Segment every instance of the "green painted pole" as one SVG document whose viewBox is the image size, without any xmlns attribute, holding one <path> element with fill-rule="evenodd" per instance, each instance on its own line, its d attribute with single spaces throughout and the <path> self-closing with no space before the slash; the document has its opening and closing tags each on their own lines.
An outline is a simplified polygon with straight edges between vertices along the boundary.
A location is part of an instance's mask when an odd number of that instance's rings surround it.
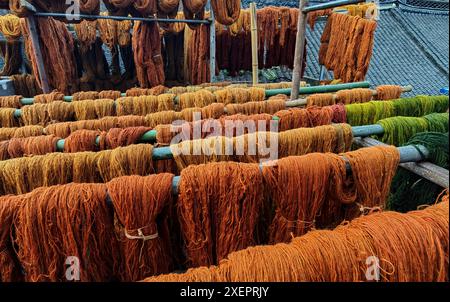
<svg viewBox="0 0 450 302">
<path fill-rule="evenodd" d="M 322 85 L 318 86 L 304 87 L 300 88 L 300 94 L 306 95 L 307 94 L 323 93 L 334 92 L 347 89 L 364 88 L 370 88 L 370 82 L 354 82 L 356 83 L 351 83 L 331 85 Z M 292 89 L 288 88 L 286 89 L 280 89 L 266 90 L 266 98 L 271 97 L 279 94 L 290 95 Z M 22 98 L 21 101 L 22 105 L 34 105 L 34 98 Z M 63 101 L 68 102 L 72 102 L 73 98 L 72 96 L 64 96 Z M 125 97 L 127 94 L 122 93 L 121 97 Z M 175 103 L 179 102 L 176 96 Z"/>
<path fill-rule="evenodd" d="M 356 82 L 354 83 L 341 84 L 331 85 L 325 85 L 305 87 L 301 87 L 298 94 L 303 95 L 321 93 L 327 93 L 334 92 L 342 90 L 360 88 L 370 88 L 370 82 Z M 287 95 L 291 95 L 291 88 L 283 89 L 266 90 L 266 97 L 271 97 L 280 94 Z"/>
</svg>

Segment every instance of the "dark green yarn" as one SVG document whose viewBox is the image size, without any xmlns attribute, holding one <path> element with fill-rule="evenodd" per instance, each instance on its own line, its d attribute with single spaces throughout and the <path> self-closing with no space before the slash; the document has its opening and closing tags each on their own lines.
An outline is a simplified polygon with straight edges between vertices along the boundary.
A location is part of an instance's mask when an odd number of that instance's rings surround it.
<svg viewBox="0 0 450 302">
<path fill-rule="evenodd" d="M 409 141 L 415 134 L 423 132 L 439 132 L 444 133 L 448 132 L 449 113 L 434 113 L 420 118 L 412 117 L 394 117 L 381 120 L 377 123 L 384 128 L 384 133 L 380 139 L 383 142 L 390 145 L 399 146 L 403 145 Z"/>
<path fill-rule="evenodd" d="M 388 203 L 388 209 L 400 212 L 406 212 L 415 210 L 422 205 L 430 205 L 434 203 L 444 188 L 420 177 L 415 174 L 404 169 L 400 168 L 397 174 L 394 178 L 391 189 L 391 194 Z M 449 169 L 449 133 L 426 132 L 417 134 L 405 145 L 423 145 L 429 150 L 430 156 L 429 161 L 445 169 Z"/>
</svg>

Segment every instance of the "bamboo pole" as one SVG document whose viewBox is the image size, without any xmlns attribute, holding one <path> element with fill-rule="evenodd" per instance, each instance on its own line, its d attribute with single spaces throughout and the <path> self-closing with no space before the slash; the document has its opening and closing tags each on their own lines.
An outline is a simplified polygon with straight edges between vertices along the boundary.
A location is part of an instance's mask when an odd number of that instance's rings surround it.
<svg viewBox="0 0 450 302">
<path fill-rule="evenodd" d="M 258 39 L 257 20 L 256 5 L 253 1 L 250 5 L 251 21 L 251 32 L 252 54 L 252 70 L 253 84 L 254 86 L 258 84 L 259 80 L 259 76 L 258 55 Z"/>
<path fill-rule="evenodd" d="M 291 100 L 295 100 L 299 97 L 299 93 L 301 78 L 301 73 L 303 65 L 303 60 L 305 44 L 306 22 L 307 14 L 303 11 L 306 6 L 309 0 L 300 0 L 299 7 L 299 17 L 297 27 L 297 34 L 294 61 L 293 80 L 292 85 Z"/>
</svg>

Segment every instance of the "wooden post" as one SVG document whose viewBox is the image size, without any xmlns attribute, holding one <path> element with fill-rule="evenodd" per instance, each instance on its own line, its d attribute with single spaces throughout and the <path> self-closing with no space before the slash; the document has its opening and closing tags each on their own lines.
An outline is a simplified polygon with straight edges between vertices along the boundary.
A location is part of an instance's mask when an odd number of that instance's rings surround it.
<svg viewBox="0 0 450 302">
<path fill-rule="evenodd" d="M 296 100 L 299 96 L 299 92 L 301 80 L 301 73 L 303 64 L 304 50 L 305 45 L 306 23 L 307 14 L 302 10 L 306 7 L 308 0 L 300 0 L 299 9 L 299 17 L 297 29 L 296 49 L 295 50 L 294 63 L 293 78 L 292 87 L 291 100 Z"/>
<path fill-rule="evenodd" d="M 251 32 L 252 54 L 252 68 L 253 86 L 257 85 L 259 81 L 259 76 L 258 55 L 258 39 L 257 20 L 256 5 L 253 1 L 250 5 L 251 21 Z"/>
<path fill-rule="evenodd" d="M 214 12 L 211 4 L 208 0 L 208 4 L 210 12 L 210 21 L 211 19 L 210 28 L 210 83 L 215 82 L 216 74 L 216 36 L 215 17 Z"/>
</svg>

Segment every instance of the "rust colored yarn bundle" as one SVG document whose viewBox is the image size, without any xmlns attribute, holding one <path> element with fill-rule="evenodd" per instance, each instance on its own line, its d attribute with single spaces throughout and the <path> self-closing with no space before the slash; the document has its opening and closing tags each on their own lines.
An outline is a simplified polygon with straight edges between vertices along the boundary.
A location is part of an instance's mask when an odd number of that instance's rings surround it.
<svg viewBox="0 0 450 302">
<path fill-rule="evenodd" d="M 147 115 L 153 113 L 164 111 L 174 110 L 174 99 L 175 95 L 171 95 L 163 94 L 164 95 L 155 96 L 149 95 L 151 96 L 129 97 L 119 98 L 116 102 L 116 111 L 118 116 L 133 115 Z"/>
<path fill-rule="evenodd" d="M 321 47 L 319 53 L 319 62 L 329 70 L 333 71 L 335 79 L 339 79 L 345 82 L 354 82 L 364 80 L 367 73 L 372 55 L 374 40 L 374 35 L 377 25 L 375 21 L 365 19 L 355 16 L 349 16 L 344 14 L 334 13 L 330 15 L 321 40 Z"/>
<path fill-rule="evenodd" d="M 0 220 L 2 223 L 0 230 L 0 282 L 18 282 L 23 281 L 23 277 L 20 272 L 20 265 L 15 254 L 12 240 L 11 239 L 11 231 L 15 214 L 19 206 L 19 202 L 17 201 L 17 197 L 9 196 L 2 196 L 0 199 Z"/>
<path fill-rule="evenodd" d="M 99 92 L 94 91 L 90 91 L 86 92 L 82 91 L 83 92 L 78 92 L 72 95 L 72 101 L 74 102 L 78 101 L 91 100 L 96 100 L 100 98 L 99 96 Z"/>
<path fill-rule="evenodd" d="M 350 151 L 353 139 L 352 129 L 350 125 L 346 124 L 335 124 L 331 125 L 320 126 L 313 128 L 301 128 L 280 132 L 279 137 L 279 145 L 278 156 L 281 158 L 290 156 L 303 155 L 316 152 L 325 153 L 340 153 Z"/>
<path fill-rule="evenodd" d="M 307 106 L 309 107 L 313 106 L 317 106 L 321 107 L 328 106 L 336 104 L 336 101 L 333 94 L 327 93 L 323 93 L 325 94 L 314 94 L 307 97 Z"/>
<path fill-rule="evenodd" d="M 187 122 L 180 125 L 159 125 L 154 129 L 157 133 L 157 144 L 166 146 L 171 144 L 172 140 L 183 131 L 183 139 L 192 139 L 195 133 L 200 135 L 202 139 L 218 136 L 222 136 L 233 137 L 249 133 L 253 133 L 257 131 L 270 131 L 270 123 L 272 120 L 272 116 L 268 114 L 260 114 L 247 116 L 248 115 L 239 115 L 225 116 L 219 119 L 208 119 L 187 123 Z M 237 121 L 242 122 L 244 129 L 237 129 L 234 123 L 232 127 L 228 125 Z M 264 121 L 264 129 L 259 128 L 259 123 Z M 201 133 L 199 133 L 201 128 Z"/>
<path fill-rule="evenodd" d="M 205 15 L 205 9 L 207 2 L 207 0 L 182 0 L 183 8 L 183 13 L 186 19 L 200 20 L 204 19 Z M 188 27 L 192 29 L 200 27 L 198 25 L 194 24 L 188 24 Z"/>
<path fill-rule="evenodd" d="M 180 171 L 192 165 L 197 165 L 215 162 L 229 161 L 249 163 L 259 163 L 269 160 L 272 152 L 276 151 L 278 159 L 290 156 L 298 156 L 316 152 L 329 153 L 337 153 L 348 152 L 352 145 L 353 136 L 351 126 L 346 124 L 323 126 L 312 128 L 301 128 L 278 133 L 264 132 L 257 132 L 239 136 L 234 138 L 221 136 L 204 139 L 188 140 L 170 146 L 175 161 Z"/>
<path fill-rule="evenodd" d="M 110 12 L 114 15 L 128 15 L 130 12 L 132 15 L 136 15 L 146 17 L 156 14 L 157 10 L 157 0 L 137 0 L 133 1 L 129 0 L 104 0 L 105 5 Z"/>
<path fill-rule="evenodd" d="M 36 104 L 22 107 L 21 120 L 25 125 L 40 125 L 45 126 L 52 122 L 57 121 L 69 121 L 74 120 L 75 116 L 74 103 L 68 103 L 61 101 L 56 101 L 46 104 Z"/>
<path fill-rule="evenodd" d="M 115 149 L 120 147 L 124 147 L 138 143 L 138 142 L 145 133 L 151 130 L 151 128 L 145 127 L 132 127 L 128 128 L 113 128 L 106 132 L 91 130 L 77 130 L 65 139 L 64 152 L 68 153 L 87 152 L 87 151 L 96 152 L 102 150 L 106 150 Z"/>
<path fill-rule="evenodd" d="M 383 86 L 379 86 L 376 88 L 377 94 L 376 99 L 379 100 L 393 100 L 398 99 L 401 97 L 402 93 L 403 92 L 401 87 L 396 85 L 381 85 Z"/>
<path fill-rule="evenodd" d="M 29 156 L 34 155 L 44 155 L 50 153 L 57 152 L 56 144 L 59 138 L 54 136 L 35 136 L 37 137 L 19 138 L 12 138 L 11 140 L 7 141 L 0 142 L 0 160 L 5 160 L 9 159 Z"/>
<path fill-rule="evenodd" d="M 159 85 L 149 89 L 145 88 L 132 88 L 126 91 L 126 96 L 129 97 L 136 97 L 146 95 L 155 95 L 155 96 L 166 93 L 170 93 L 166 87 L 162 85 Z"/>
<path fill-rule="evenodd" d="M 325 125 L 329 125 L 333 122 L 334 112 L 331 107 L 309 107 L 306 109 L 292 108 L 287 110 L 283 110 L 276 113 L 275 116 L 279 118 L 279 131 L 284 131 L 292 129 L 300 128 L 315 127 Z"/>
<path fill-rule="evenodd" d="M 307 13 L 307 20 L 311 30 L 314 30 L 316 22 L 318 18 L 324 16 L 328 16 L 332 14 L 334 10 L 330 9 L 327 9 L 323 10 L 319 10 Z"/>
<path fill-rule="evenodd" d="M 18 247 L 17 255 L 25 273 L 25 281 L 34 282 L 54 281 L 62 282 L 68 282 L 66 275 L 68 257 L 77 257 L 80 262 L 80 281 L 110 281 L 116 270 L 116 262 L 120 261 L 114 230 L 113 218 L 106 202 L 107 190 L 104 184 L 71 184 L 70 185 L 47 188 L 41 188 L 23 196 L 15 197 L 20 206 L 15 216 L 14 225 L 16 236 L 15 243 Z M 53 222 L 54 228 L 48 225 L 49 220 Z"/>
<path fill-rule="evenodd" d="M 105 134 L 100 135 L 100 148 L 104 150 L 107 149 L 115 149 L 115 148 L 128 146 L 137 143 L 145 133 L 152 129 L 148 127 L 130 127 L 125 129 L 115 128 L 110 130 Z"/>
<path fill-rule="evenodd" d="M 74 132 L 64 140 L 64 151 L 65 153 L 88 152 L 86 151 L 96 152 L 100 150 L 99 146 L 96 142 L 97 138 L 101 135 L 101 131 L 87 130 L 79 130 Z"/>
<path fill-rule="evenodd" d="M 172 194 L 172 182 L 174 175 L 170 174 L 161 174 L 145 177 L 133 176 L 118 178 L 107 184 L 108 192 L 111 198 L 117 218 L 118 225 L 117 229 L 121 252 L 123 260 L 119 270 L 119 276 L 122 281 L 139 281 L 146 277 L 170 272 L 173 267 L 172 260 L 173 260 L 170 243 L 169 218 L 170 211 L 173 205 Z"/>
<path fill-rule="evenodd" d="M 68 95 L 75 88 L 71 86 L 77 81 L 77 71 L 74 53 L 74 39 L 67 29 L 65 24 L 50 18 L 37 18 L 37 28 L 40 39 L 40 45 L 44 63 L 47 68 L 47 74 L 49 85 L 53 88 L 58 90 Z M 29 33 L 26 19 L 22 19 L 22 31 L 25 42 L 27 55 L 31 60 L 34 75 L 37 80 L 39 79 L 37 64 L 31 42 L 31 38 Z M 42 87 L 42 83 L 38 82 L 39 86 Z"/>
<path fill-rule="evenodd" d="M 135 145 L 94 153 L 95 152 L 73 153 L 54 153 L 41 156 L 37 156 L 0 161 L 0 194 L 24 194 L 32 191 L 37 188 L 61 184 L 65 184 L 73 182 L 78 183 L 92 183 L 107 182 L 117 177 L 132 175 L 148 175 L 155 172 L 151 158 L 153 145 Z"/>
<path fill-rule="evenodd" d="M 212 104 L 216 102 L 216 97 L 212 92 L 205 90 L 198 90 L 200 91 L 192 92 L 188 92 L 184 93 L 179 96 L 180 103 L 180 107 L 183 109 L 197 107 L 205 107 Z"/>
<path fill-rule="evenodd" d="M 141 87 L 145 88 L 149 88 L 164 84 L 165 80 L 163 60 L 161 50 L 161 39 L 159 31 L 159 25 L 155 22 L 146 23 L 140 22 L 136 22 L 134 26 L 132 41 L 134 52 L 134 59 L 136 66 L 137 77 Z"/>
<path fill-rule="evenodd" d="M 293 8 L 291 9 L 283 7 L 279 8 L 270 6 L 257 11 L 258 24 L 259 54 L 259 65 L 268 68 L 275 66 L 279 66 L 283 65 L 293 69 L 293 67 L 298 19 L 298 9 Z M 302 75 L 306 66 L 306 65 L 302 66 Z M 306 47 L 305 49 L 305 61 L 306 59 Z M 281 26 L 278 25 L 281 21 Z"/>
<path fill-rule="evenodd" d="M 19 73 L 22 65 L 21 47 L 22 45 L 20 41 L 6 41 L 6 44 L 0 43 L 0 57 L 3 61 L 3 65 L 0 71 L 0 76 L 11 76 Z M 1 31 L 1 22 L 0 24 L 0 33 Z"/>
<path fill-rule="evenodd" d="M 37 104 L 45 104 L 50 103 L 56 101 L 63 101 L 64 99 L 64 94 L 60 92 L 56 91 L 54 91 L 48 94 L 44 94 L 36 95 L 34 98 L 34 103 Z"/>
<path fill-rule="evenodd" d="M 301 157 L 289 157 L 279 160 L 274 167 L 264 167 L 263 172 L 266 181 L 269 185 L 276 208 L 275 215 L 269 230 L 271 243 L 289 242 L 291 238 L 306 234 L 310 229 L 332 227 L 344 220 L 351 220 L 365 213 L 366 209 L 381 208 L 385 207 L 391 184 L 398 167 L 400 155 L 395 147 L 376 147 L 363 149 L 338 156 L 331 154 L 312 154 Z M 346 172 L 346 160 L 348 160 L 352 170 L 351 174 Z"/>
<path fill-rule="evenodd" d="M 120 91 L 110 90 L 107 90 L 99 92 L 99 96 L 98 94 L 99 99 L 109 99 L 116 100 L 120 98 L 121 97 L 121 93 Z"/>
<path fill-rule="evenodd" d="M 263 202 L 262 176 L 257 165 L 228 163 L 226 164 L 214 164 L 203 166 L 192 166 L 182 172 L 181 177 L 178 209 L 181 228 L 185 244 L 188 267 L 195 267 L 216 264 L 223 259 L 230 253 L 253 245 L 257 243 L 257 223 Z M 219 177 L 221 181 L 217 181 Z"/>
<path fill-rule="evenodd" d="M 279 160 L 276 164 L 276 168 L 272 167 L 264 167 L 263 170 L 264 177 L 269 186 L 275 205 L 275 216 L 269 229 L 269 240 L 270 244 L 285 242 L 289 242 L 292 238 L 305 234 L 316 227 L 316 218 L 319 216 L 325 202 L 333 168 L 333 161 L 337 166 L 339 164 L 345 168 L 345 163 L 336 156 L 329 154 L 324 154 L 317 153 L 299 157 L 290 157 Z"/>
<path fill-rule="evenodd" d="M 146 126 L 146 118 L 143 116 L 124 116 L 120 117 L 107 117 L 100 119 L 71 122 L 57 123 L 49 125 L 45 129 L 47 134 L 53 134 L 57 136 L 62 138 L 66 138 L 74 132 L 78 130 L 86 130 L 107 131 L 113 128 L 122 128 L 135 127 Z"/>
<path fill-rule="evenodd" d="M 192 30 L 190 27 L 185 28 L 184 45 L 184 60 L 185 68 L 184 77 L 190 84 L 195 85 L 207 82 L 210 82 L 209 57 L 209 40 L 210 42 L 209 33 L 209 26 L 202 24 Z"/>
<path fill-rule="evenodd" d="M 345 105 L 341 104 L 338 104 L 330 106 L 333 111 L 333 122 L 336 123 L 347 123 L 351 124 L 351 123 L 347 121 L 347 113 Z"/>
<path fill-rule="evenodd" d="M 90 100 L 78 101 L 71 103 L 74 112 L 75 120 L 89 120 L 101 118 L 111 116 L 116 116 L 116 105 L 114 100 L 104 99 L 100 99 L 96 100 Z M 67 119 L 63 120 L 58 120 L 62 122 L 64 121 L 68 121 Z"/>
<path fill-rule="evenodd" d="M 372 101 L 373 97 L 373 93 L 370 89 L 356 88 L 358 89 L 344 90 L 338 91 L 336 94 L 336 99 L 337 97 L 336 103 L 342 103 L 346 105 L 356 103 L 364 103 Z"/>
<path fill-rule="evenodd" d="M 66 13 L 73 3 L 69 3 L 64 0 L 32 0 L 27 2 L 29 2 L 33 5 L 40 11 L 50 12 L 55 13 Z M 80 14 L 89 14 L 98 15 L 100 8 L 100 0 L 80 0 L 76 2 L 79 4 Z M 14 3 L 11 5 L 16 11 L 20 12 L 20 1 L 15 0 L 11 0 L 10 2 Z"/>
<path fill-rule="evenodd" d="M 158 0 L 157 2 L 156 0 L 158 7 L 158 15 L 173 17 L 177 16 L 180 0 Z"/>
<path fill-rule="evenodd" d="M 18 127 L 21 125 L 19 120 L 14 117 L 14 112 L 15 114 L 16 109 L 12 108 L 0 108 L 0 126 L 3 127 L 11 128 L 12 127 Z"/>
<path fill-rule="evenodd" d="M 172 274 L 149 278 L 145 281 L 152 282 L 372 282 L 376 281 L 389 282 L 448 282 L 448 257 L 449 205 L 448 200 L 427 209 L 403 214 L 393 212 L 377 213 L 356 219 L 331 231 L 313 231 L 301 237 L 293 239 L 291 243 L 253 247 L 231 254 L 217 266 L 192 269 L 184 274 Z M 373 267 L 373 263 L 366 264 L 370 257 L 375 257 L 380 260 L 374 274 L 369 275 L 375 279 L 369 280 L 366 274 Z"/>
<path fill-rule="evenodd" d="M 78 121 L 72 122 L 56 123 L 48 125 L 45 128 L 47 134 L 53 134 L 64 139 L 77 130 L 92 130 L 107 131 L 113 128 L 118 128 L 139 127 L 144 126 L 153 128 L 159 125 L 170 124 L 178 120 L 184 120 L 192 123 L 194 116 L 192 115 L 196 112 L 201 113 L 201 119 L 217 119 L 225 115 L 225 108 L 223 104 L 215 103 L 202 108 L 191 108 L 185 109 L 180 112 L 170 111 L 164 111 L 146 115 L 147 116 L 134 116 L 136 115 L 113 117 L 106 117 L 99 119 Z"/>
<path fill-rule="evenodd" d="M 231 104 L 241 104 L 251 102 L 261 102 L 265 100 L 265 89 L 261 88 L 254 87 L 250 88 L 227 88 L 213 92 L 217 99 L 217 102 L 222 103 L 226 105 Z"/>
<path fill-rule="evenodd" d="M 223 25 L 230 26 L 238 20 L 240 14 L 241 4 L 241 0 L 212 0 L 211 5 L 214 12 L 215 17 L 218 22 Z"/>
<path fill-rule="evenodd" d="M 19 127 L 17 128 L 8 128 L 0 127 L 0 141 L 8 140 L 14 138 L 24 138 L 28 137 L 44 135 L 44 128 L 41 126 L 32 125 L 34 126 Z M 0 110 L 0 115 L 1 113 L 1 108 Z"/>
<path fill-rule="evenodd" d="M 29 74 L 15 74 L 17 75 L 12 75 L 10 78 L 13 84 L 14 90 L 17 95 L 20 95 L 24 97 L 33 97 L 42 93 L 42 89 L 39 87 L 37 82 L 34 76 Z"/>
<path fill-rule="evenodd" d="M 96 20 L 84 20 L 79 23 L 74 25 L 74 27 L 78 42 L 80 43 L 80 49 L 82 53 L 86 52 L 94 45 L 97 38 L 97 29 L 98 21 Z"/>
<path fill-rule="evenodd" d="M 20 99 L 21 101 L 22 96 L 16 95 L 12 96 L 0 96 L 0 108 L 20 108 L 22 105 Z"/>
<path fill-rule="evenodd" d="M 286 108 L 286 102 L 283 100 L 278 100 L 274 99 L 274 100 L 255 102 L 250 102 L 242 104 L 230 104 L 226 106 L 227 113 L 231 115 L 240 114 L 252 115 L 253 114 L 263 114 L 261 113 L 273 114 Z"/>
</svg>

